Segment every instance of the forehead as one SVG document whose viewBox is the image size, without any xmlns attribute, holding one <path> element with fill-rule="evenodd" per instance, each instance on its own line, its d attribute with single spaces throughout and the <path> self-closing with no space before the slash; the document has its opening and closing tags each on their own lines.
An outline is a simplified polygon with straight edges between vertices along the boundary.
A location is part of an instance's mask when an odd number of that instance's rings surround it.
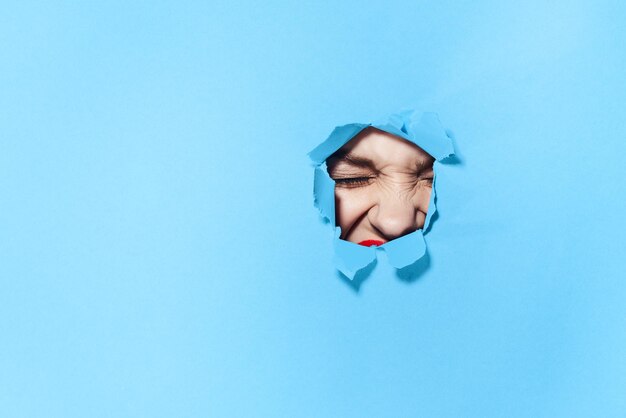
<svg viewBox="0 0 626 418">
<path fill-rule="evenodd" d="M 340 153 L 349 153 L 353 156 L 370 159 L 377 165 L 390 165 L 413 166 L 418 162 L 432 159 L 432 157 L 416 145 L 404 139 L 386 132 L 373 128 L 367 128 L 361 132 L 340 149 Z"/>
</svg>

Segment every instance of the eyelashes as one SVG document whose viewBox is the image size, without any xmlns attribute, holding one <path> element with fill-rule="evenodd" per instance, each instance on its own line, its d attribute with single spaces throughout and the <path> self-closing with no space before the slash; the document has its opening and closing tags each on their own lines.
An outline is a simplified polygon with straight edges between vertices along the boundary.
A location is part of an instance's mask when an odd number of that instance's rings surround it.
<svg viewBox="0 0 626 418">
<path fill-rule="evenodd" d="M 370 185 L 375 178 L 375 176 L 361 176 L 357 177 L 337 177 L 333 179 L 338 187 L 349 188 L 355 188 L 364 187 Z M 431 174 L 427 177 L 422 177 L 418 176 L 416 180 L 420 183 L 424 184 L 428 187 L 432 187 L 433 182 L 434 178 Z"/>
<path fill-rule="evenodd" d="M 373 177 L 349 177 L 345 178 L 338 178 L 332 179 L 335 181 L 336 185 L 340 187 L 351 188 L 363 187 L 369 185 Z"/>
</svg>

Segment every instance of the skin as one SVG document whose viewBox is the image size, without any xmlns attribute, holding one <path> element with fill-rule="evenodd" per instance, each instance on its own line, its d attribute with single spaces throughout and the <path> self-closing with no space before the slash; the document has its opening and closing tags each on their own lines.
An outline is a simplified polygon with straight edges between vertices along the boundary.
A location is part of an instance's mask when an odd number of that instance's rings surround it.
<svg viewBox="0 0 626 418">
<path fill-rule="evenodd" d="M 432 190 L 434 158 L 414 144 L 401 138 L 374 128 L 367 128 L 327 159 L 328 172 L 335 182 L 336 216 L 337 226 L 341 227 L 341 238 L 347 241 L 358 243 L 367 240 L 375 240 L 386 242 L 423 228 Z"/>
</svg>

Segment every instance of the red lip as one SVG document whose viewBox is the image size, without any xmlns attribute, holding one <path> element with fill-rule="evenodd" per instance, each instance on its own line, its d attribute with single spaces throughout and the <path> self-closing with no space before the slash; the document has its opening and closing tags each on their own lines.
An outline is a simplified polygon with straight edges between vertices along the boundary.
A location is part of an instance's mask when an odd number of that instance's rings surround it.
<svg viewBox="0 0 626 418">
<path fill-rule="evenodd" d="M 380 240 L 376 240 L 368 239 L 370 240 L 365 240 L 358 243 L 360 245 L 369 247 L 374 246 L 380 246 L 384 244 L 385 244 L 385 242 Z"/>
</svg>

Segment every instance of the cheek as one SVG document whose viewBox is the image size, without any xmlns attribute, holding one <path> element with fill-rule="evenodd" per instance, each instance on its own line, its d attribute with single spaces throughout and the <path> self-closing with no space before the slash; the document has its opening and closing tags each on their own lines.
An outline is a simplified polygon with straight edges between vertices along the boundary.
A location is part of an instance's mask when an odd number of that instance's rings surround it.
<svg viewBox="0 0 626 418">
<path fill-rule="evenodd" d="M 415 205 L 416 211 L 416 228 L 423 228 L 425 223 L 426 215 L 428 211 L 432 189 L 428 187 L 421 187 L 416 193 L 413 201 Z"/>
<path fill-rule="evenodd" d="M 417 209 L 425 214 L 428 210 L 432 189 L 432 188 L 423 186 L 417 192 L 415 201 Z"/>
<path fill-rule="evenodd" d="M 335 189 L 335 206 L 336 224 L 341 227 L 344 232 L 351 228 L 354 223 L 365 215 L 372 205 L 373 197 L 372 190 L 362 189 Z"/>
</svg>

